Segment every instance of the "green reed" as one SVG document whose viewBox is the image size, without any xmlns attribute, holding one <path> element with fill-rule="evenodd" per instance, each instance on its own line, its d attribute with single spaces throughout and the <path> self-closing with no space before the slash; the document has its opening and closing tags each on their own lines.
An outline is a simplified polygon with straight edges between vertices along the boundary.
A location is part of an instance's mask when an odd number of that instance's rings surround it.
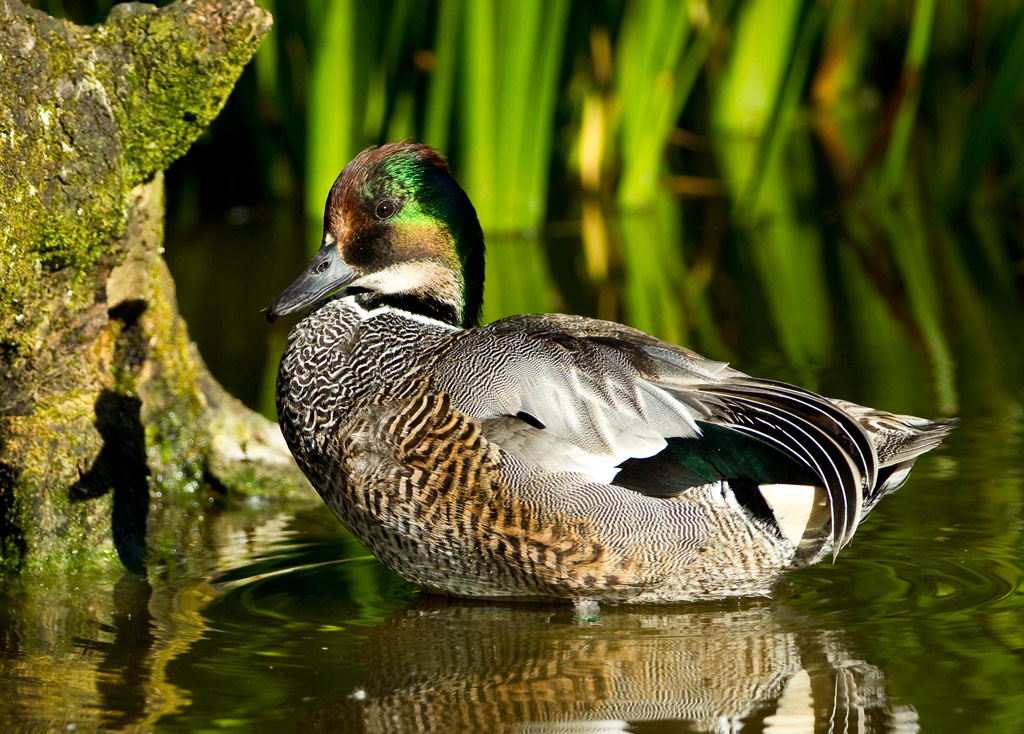
<svg viewBox="0 0 1024 734">
<path fill-rule="evenodd" d="M 464 4 L 464 45 L 460 70 L 465 80 L 465 93 L 460 101 L 461 169 L 466 188 L 475 202 L 484 230 L 502 232 L 537 231 L 544 222 L 548 171 L 552 154 L 551 146 L 558 81 L 569 6 L 568 0 L 541 3 L 500 0 L 496 2 L 468 2 Z"/>
<path fill-rule="evenodd" d="M 899 82 L 897 104 L 885 157 L 881 170 L 881 188 L 888 193 L 894 192 L 905 181 L 905 168 L 909 154 L 909 148 L 919 102 L 922 81 L 932 36 L 932 29 L 936 7 L 936 0 L 916 0 L 903 69 Z"/>
<path fill-rule="evenodd" d="M 709 49 L 712 32 L 706 17 L 702 27 L 695 28 L 688 13 L 680 11 L 680 4 L 671 0 L 653 0 L 645 3 L 630 3 L 625 10 L 613 57 L 617 61 L 615 79 L 622 149 L 631 154 L 622 156 L 623 169 L 618 189 L 619 200 L 625 208 L 643 207 L 651 203 L 660 187 L 665 148 Z"/>
<path fill-rule="evenodd" d="M 317 48 L 310 61 L 306 163 L 307 210 L 312 217 L 322 212 L 322 204 L 318 204 L 317 192 L 326 192 L 338 173 L 359 147 L 359 114 L 367 106 L 345 105 L 342 100 L 359 100 L 361 82 L 369 72 L 370 56 L 358 53 L 359 27 L 356 20 L 357 4 L 354 0 L 310 0 L 311 20 L 310 35 Z"/>
<path fill-rule="evenodd" d="M 1018 13 L 1013 20 L 1013 28 L 1006 42 L 994 76 L 975 119 L 970 122 L 967 138 L 969 143 L 962 157 L 959 176 L 960 187 L 956 192 L 962 202 L 974 190 L 984 167 L 998 143 L 1000 134 L 1005 128 L 1015 100 L 1019 103 L 1021 84 L 1024 79 L 1024 13 Z"/>
<path fill-rule="evenodd" d="M 927 356 L 937 403 L 953 409 L 957 391 L 945 331 L 952 306 L 939 295 L 952 270 L 986 273 L 1005 290 L 1015 288 L 1005 226 L 970 215 L 971 236 L 949 243 L 954 256 L 936 262 L 931 207 L 953 203 L 940 217 L 950 224 L 985 191 L 1022 183 L 1012 175 L 1024 152 L 1005 124 L 1020 107 L 1024 30 L 1020 1 L 994 5 L 979 17 L 980 41 L 963 32 L 969 14 L 960 6 L 920 0 L 908 5 L 800 0 L 540 2 L 446 0 L 424 3 L 392 0 L 375 9 L 351 0 L 305 0 L 302 33 L 286 21 L 267 53 L 283 59 L 305 50 L 305 186 L 308 217 L 318 218 L 326 189 L 348 159 L 365 145 L 409 137 L 427 141 L 445 152 L 477 207 L 490 242 L 485 319 L 580 301 L 573 291 L 592 293 L 595 312 L 726 356 L 741 346 L 744 330 L 763 327 L 773 331 L 780 353 L 812 384 L 815 366 L 851 345 L 903 353 L 908 342 Z M 586 193 L 580 251 L 564 255 L 565 240 L 532 240 L 547 222 L 573 216 L 564 199 L 578 186 Z M 871 315 L 848 333 L 836 328 L 837 299 L 857 297 Z M 572 277 L 553 278 L 551 263 L 576 269 Z M 303 76 L 276 66 L 276 79 Z M 807 213 L 827 211 L 830 225 Z M 256 74 L 271 67 L 257 55 Z M 1013 162 L 996 167 L 1001 152 Z M 667 184 L 687 195 L 667 195 Z"/>
<path fill-rule="evenodd" d="M 739 210 L 755 211 L 774 159 L 785 158 L 789 138 L 819 104 L 811 95 L 833 61 L 840 69 L 836 104 L 828 109 L 845 137 L 853 179 L 837 183 L 894 192 L 919 173 L 916 146 L 957 152 L 959 174 L 943 177 L 947 196 L 970 188 L 1002 145 L 1024 73 L 1024 26 L 1020 1 L 995 4 L 979 17 L 985 46 L 979 49 L 963 29 L 969 18 L 963 9 L 929 0 L 876 6 L 844 0 L 824 4 L 802 0 L 731 0 L 569 2 L 437 0 L 423 3 L 391 0 L 373 8 L 348 0 L 308 0 L 277 8 L 280 16 L 301 15 L 306 21 L 299 31 L 286 18 L 258 54 L 254 68 L 264 90 L 286 75 L 304 89 L 302 94 L 277 95 L 279 104 L 302 102 L 307 110 L 284 123 L 305 126 L 300 136 L 289 130 L 286 137 L 302 140 L 307 212 L 316 218 L 325 190 L 346 161 L 363 146 L 401 137 L 424 139 L 447 153 L 479 209 L 488 232 L 537 232 L 546 220 L 550 185 L 562 190 L 578 172 L 575 156 L 586 133 L 580 108 L 599 84 L 611 84 L 600 130 L 604 171 L 600 185 L 622 209 L 646 208 L 673 170 L 672 137 L 679 129 L 710 135 L 715 151 L 705 167 L 710 188 L 719 178 Z M 944 109 L 941 129 L 922 131 L 922 104 L 933 114 L 942 95 L 958 91 L 931 87 L 938 61 L 929 57 L 938 42 L 947 68 L 973 62 L 972 77 L 960 82 L 977 109 Z M 595 82 L 593 36 L 604 33 L 609 40 L 610 81 Z M 874 109 L 855 109 L 865 89 L 877 95 Z M 976 63 L 987 54 L 996 73 Z M 875 60 L 881 47 L 891 61 Z"/>
</svg>

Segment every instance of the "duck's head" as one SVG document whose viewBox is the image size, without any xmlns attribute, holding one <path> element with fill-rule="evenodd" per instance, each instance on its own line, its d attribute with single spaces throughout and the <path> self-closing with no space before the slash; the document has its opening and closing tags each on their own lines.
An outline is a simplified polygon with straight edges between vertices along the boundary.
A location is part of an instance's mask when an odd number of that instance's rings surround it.
<svg viewBox="0 0 1024 734">
<path fill-rule="evenodd" d="M 402 141 L 364 150 L 346 166 L 334 183 L 326 200 L 322 246 L 308 267 L 267 309 L 267 320 L 274 321 L 278 316 L 295 312 L 346 286 L 366 306 L 391 305 L 456 325 L 473 326 L 477 321 L 482 300 L 484 243 L 480 225 L 470 200 L 453 178 L 446 163 L 430 146 Z"/>
</svg>

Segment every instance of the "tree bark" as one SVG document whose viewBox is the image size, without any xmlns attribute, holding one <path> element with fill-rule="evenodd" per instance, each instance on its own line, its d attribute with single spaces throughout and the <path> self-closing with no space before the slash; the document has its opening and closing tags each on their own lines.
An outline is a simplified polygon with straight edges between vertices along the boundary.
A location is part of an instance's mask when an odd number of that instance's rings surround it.
<svg viewBox="0 0 1024 734">
<path fill-rule="evenodd" d="M 139 3 L 116 4 L 105 24 L 83 28 L 25 7 L 15 0 L 0 0 L 0 443 L 0 563 L 9 568 L 41 570 L 120 559 L 128 567 L 140 571 L 164 557 L 178 558 L 201 540 L 202 508 L 211 501 L 207 486 L 249 493 L 291 493 L 308 489 L 291 460 L 277 426 L 241 405 L 210 376 L 177 311 L 172 278 L 161 255 L 163 232 L 162 170 L 183 154 L 222 107 L 237 78 L 271 26 L 271 16 L 249 0 L 181 0 L 161 9 Z"/>
</svg>

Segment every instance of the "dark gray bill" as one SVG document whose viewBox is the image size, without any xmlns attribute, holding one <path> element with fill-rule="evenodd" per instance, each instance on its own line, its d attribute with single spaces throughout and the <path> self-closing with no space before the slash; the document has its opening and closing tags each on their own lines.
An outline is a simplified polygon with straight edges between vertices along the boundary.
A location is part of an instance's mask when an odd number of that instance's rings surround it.
<svg viewBox="0 0 1024 734">
<path fill-rule="evenodd" d="M 281 315 L 292 313 L 312 304 L 321 298 L 347 285 L 355 280 L 357 275 L 341 258 L 335 245 L 325 243 L 304 271 L 286 290 L 271 303 L 266 312 L 268 321 L 273 322 Z"/>
</svg>

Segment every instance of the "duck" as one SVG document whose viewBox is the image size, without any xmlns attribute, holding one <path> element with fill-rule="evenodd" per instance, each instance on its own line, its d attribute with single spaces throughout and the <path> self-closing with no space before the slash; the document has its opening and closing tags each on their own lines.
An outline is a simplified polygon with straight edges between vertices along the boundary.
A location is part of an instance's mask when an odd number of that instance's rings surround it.
<svg viewBox="0 0 1024 734">
<path fill-rule="evenodd" d="M 484 282 L 484 237 L 474 207 L 440 154 L 428 145 L 406 141 L 364 149 L 343 169 L 326 196 L 321 247 L 308 266 L 266 309 L 268 321 L 313 306 L 290 331 L 277 376 L 276 403 L 282 433 L 299 467 L 340 522 L 384 565 L 424 591 L 452 596 L 518 602 L 569 602 L 586 617 L 604 604 L 674 603 L 769 595 L 785 573 L 838 555 L 879 500 L 902 485 L 917 457 L 937 446 L 955 422 L 899 415 L 823 396 L 790 384 L 757 378 L 626 325 L 577 315 L 528 313 L 479 324 Z"/>
</svg>

